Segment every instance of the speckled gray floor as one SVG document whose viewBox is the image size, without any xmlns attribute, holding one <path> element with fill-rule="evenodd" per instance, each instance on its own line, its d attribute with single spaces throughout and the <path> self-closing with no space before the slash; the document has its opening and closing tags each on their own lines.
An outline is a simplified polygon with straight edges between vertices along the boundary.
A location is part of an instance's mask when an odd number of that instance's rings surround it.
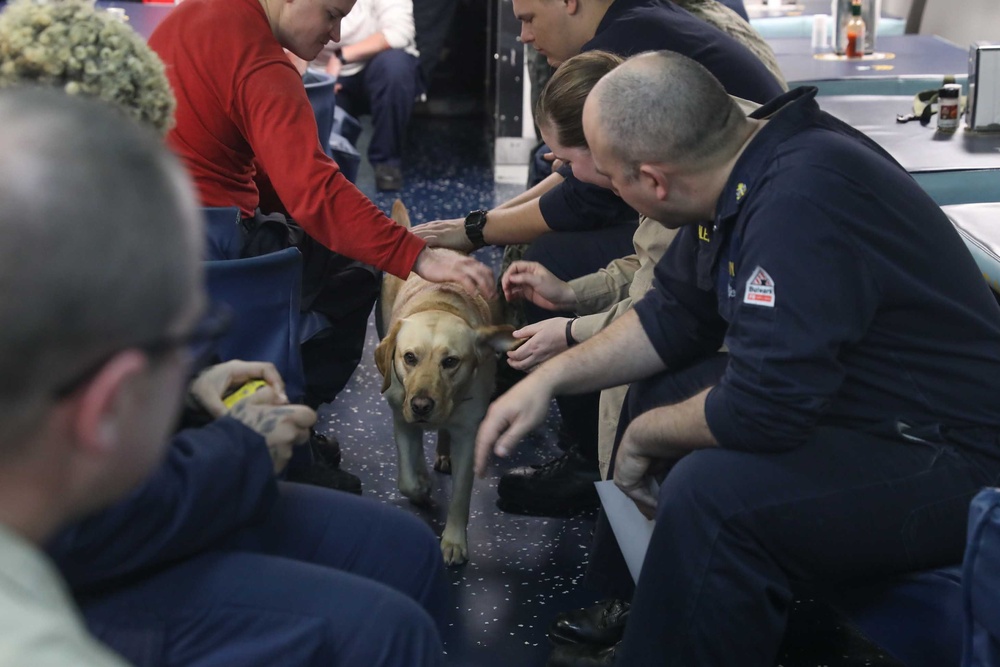
<svg viewBox="0 0 1000 667">
<path fill-rule="evenodd" d="M 461 665 L 481 667 L 541 667 L 550 651 L 544 632 L 556 613 L 592 603 L 597 598 L 580 587 L 589 547 L 594 517 L 550 519 L 505 514 L 495 507 L 497 480 L 504 470 L 514 466 L 545 461 L 560 453 L 554 445 L 558 416 L 553 409 L 543 429 L 523 443 L 511 459 L 495 463 L 486 479 L 475 482 L 469 529 L 471 560 L 465 567 L 449 569 L 461 626 L 458 630 L 467 637 L 468 649 Z M 413 125 L 404 168 L 405 188 L 399 195 L 407 205 L 414 223 L 465 215 L 469 210 L 502 202 L 524 188 L 494 185 L 483 122 L 475 119 L 416 118 Z M 434 472 L 436 509 L 422 510 L 411 505 L 396 492 L 396 457 L 390 411 L 380 395 L 381 378 L 374 365 L 375 327 L 370 323 L 364 356 L 352 380 L 335 402 L 322 408 L 318 427 L 341 440 L 344 468 L 361 477 L 364 494 L 424 518 L 439 535 L 443 528 L 451 478 Z M 842 667 L 868 665 L 887 667 L 894 664 L 845 625 L 827 606 L 809 599 L 796 601 L 788 638 L 778 663 L 784 667 Z M 358 185 L 386 212 L 397 194 L 374 193 L 372 170 L 365 160 L 358 178 Z M 498 267 L 499 251 L 480 250 L 480 259 Z M 432 436 L 427 436 L 424 449 L 430 465 L 434 450 Z M 358 146 L 364 154 L 364 135 Z"/>
</svg>

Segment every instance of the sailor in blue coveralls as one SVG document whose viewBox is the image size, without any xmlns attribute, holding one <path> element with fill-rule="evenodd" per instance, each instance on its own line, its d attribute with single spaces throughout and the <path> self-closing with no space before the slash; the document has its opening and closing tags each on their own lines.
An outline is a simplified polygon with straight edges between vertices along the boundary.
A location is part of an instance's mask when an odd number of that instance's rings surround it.
<svg viewBox="0 0 1000 667">
<path fill-rule="evenodd" d="M 792 91 L 745 118 L 706 69 L 683 56 L 662 52 L 635 57 L 600 81 L 586 102 L 583 124 L 595 164 L 630 206 L 681 231 L 659 264 L 651 293 L 603 333 L 545 363 L 492 405 L 477 439 L 477 470 L 483 472 L 490 449 L 503 456 L 543 417 L 548 397 L 633 382 L 619 429 L 614 481 L 657 521 L 622 642 L 602 655 L 623 665 L 774 665 L 795 583 L 820 587 L 951 564 L 962 557 L 968 503 L 977 490 L 1000 480 L 1000 309 L 947 217 L 899 165 L 867 138 L 818 109 L 812 88 Z M 591 572 L 615 580 L 614 544 L 597 540 Z M 567 665 L 587 647 L 557 648 Z M 656 497 L 649 480 L 668 471 Z"/>
</svg>

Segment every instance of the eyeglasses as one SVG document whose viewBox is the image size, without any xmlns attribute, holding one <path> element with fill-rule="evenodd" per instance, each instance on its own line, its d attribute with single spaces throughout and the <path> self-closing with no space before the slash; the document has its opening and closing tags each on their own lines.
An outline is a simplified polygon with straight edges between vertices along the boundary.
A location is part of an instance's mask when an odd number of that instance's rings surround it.
<svg viewBox="0 0 1000 667">
<path fill-rule="evenodd" d="M 228 330 L 232 320 L 232 310 L 224 304 L 212 304 L 196 325 L 190 332 L 173 336 L 166 336 L 148 341 L 120 346 L 54 389 L 52 395 L 57 399 L 64 399 L 79 389 L 105 366 L 109 360 L 121 351 L 127 349 L 137 349 L 143 351 L 149 358 L 156 358 L 178 349 L 185 349 L 190 364 L 195 365 L 207 359 L 218 341 Z"/>
</svg>

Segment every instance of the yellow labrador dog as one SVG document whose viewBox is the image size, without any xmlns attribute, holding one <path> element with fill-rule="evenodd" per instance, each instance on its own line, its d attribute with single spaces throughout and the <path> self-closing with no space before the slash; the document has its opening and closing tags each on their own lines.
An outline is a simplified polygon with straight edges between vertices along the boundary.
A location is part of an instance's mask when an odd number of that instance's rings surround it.
<svg viewBox="0 0 1000 667">
<path fill-rule="evenodd" d="M 431 283 L 412 273 L 405 282 L 387 274 L 382 282 L 381 305 L 382 326 L 388 330 L 375 350 L 376 365 L 383 378 L 382 391 L 393 411 L 395 439 L 398 451 L 398 488 L 413 504 L 429 506 L 431 485 L 423 454 L 423 431 L 432 430 L 439 432 L 435 470 L 452 473 L 453 491 L 441 544 L 444 561 L 451 566 L 468 561 L 467 528 L 473 479 L 473 456 L 476 431 L 485 414 L 494 386 L 497 353 L 515 347 L 511 326 L 495 324 L 501 321 L 499 303 L 469 294 L 458 283 Z M 395 201 L 391 218 L 409 228 L 409 215 L 400 200 Z"/>
</svg>

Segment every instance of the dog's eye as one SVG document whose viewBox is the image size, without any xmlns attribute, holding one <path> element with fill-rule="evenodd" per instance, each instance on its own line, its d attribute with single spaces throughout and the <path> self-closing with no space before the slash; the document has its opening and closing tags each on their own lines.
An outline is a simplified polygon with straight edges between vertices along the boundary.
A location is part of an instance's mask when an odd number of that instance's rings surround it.
<svg viewBox="0 0 1000 667">
<path fill-rule="evenodd" d="M 441 366 L 446 369 L 450 369 L 456 367 L 460 361 L 458 357 L 450 356 L 443 359 L 441 363 Z"/>
<path fill-rule="evenodd" d="M 403 356 L 404 362 L 408 365 L 413 366 L 417 364 L 417 358 L 415 354 L 411 352 L 406 352 Z"/>
</svg>

